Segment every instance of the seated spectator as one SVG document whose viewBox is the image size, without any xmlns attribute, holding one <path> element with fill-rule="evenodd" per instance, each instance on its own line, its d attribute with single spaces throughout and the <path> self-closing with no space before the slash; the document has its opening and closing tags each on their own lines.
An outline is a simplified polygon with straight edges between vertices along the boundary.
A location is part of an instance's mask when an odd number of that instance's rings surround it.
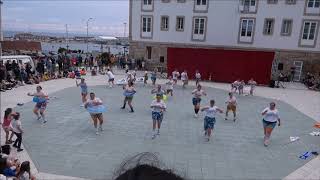
<svg viewBox="0 0 320 180">
<path fill-rule="evenodd" d="M 85 68 L 82 68 L 80 72 L 80 74 L 83 75 L 81 76 L 86 75 L 86 72 Z"/>
<path fill-rule="evenodd" d="M 72 71 L 71 70 L 68 74 L 68 78 L 70 78 L 74 79 L 75 77 L 75 73 Z"/>
<path fill-rule="evenodd" d="M 17 180 L 33 180 L 37 179 L 35 177 L 31 175 L 30 164 L 30 162 L 29 161 L 25 161 L 21 163 L 20 170 L 17 174 L 16 176 Z"/>
<path fill-rule="evenodd" d="M 43 80 L 46 81 L 50 80 L 50 79 L 49 75 L 46 71 L 43 76 Z"/>
<path fill-rule="evenodd" d="M 96 68 L 93 68 L 91 72 L 92 77 L 93 76 L 96 76 L 97 74 L 97 72 Z"/>
<path fill-rule="evenodd" d="M 18 160 L 19 159 L 15 159 L 13 162 L 10 158 L 4 158 L 5 163 L 5 167 L 3 169 L 2 174 L 7 177 L 14 177 L 18 174 L 16 173 L 19 172 L 20 164 Z"/>
<path fill-rule="evenodd" d="M 75 75 L 77 79 L 80 79 L 81 77 L 80 71 L 77 69 L 75 71 Z"/>
</svg>

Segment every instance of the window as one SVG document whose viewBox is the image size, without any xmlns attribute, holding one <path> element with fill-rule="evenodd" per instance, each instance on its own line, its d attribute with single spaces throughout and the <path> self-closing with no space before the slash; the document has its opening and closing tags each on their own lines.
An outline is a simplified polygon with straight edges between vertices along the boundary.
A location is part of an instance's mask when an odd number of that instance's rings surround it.
<svg viewBox="0 0 320 180">
<path fill-rule="evenodd" d="M 177 0 L 178 3 L 185 3 L 186 0 Z"/>
<path fill-rule="evenodd" d="M 265 19 L 264 24 L 263 34 L 266 35 L 272 35 L 273 33 L 274 23 L 274 19 Z"/>
<path fill-rule="evenodd" d="M 196 0 L 196 5 L 207 5 L 207 0 Z"/>
<path fill-rule="evenodd" d="M 184 17 L 180 16 L 178 16 L 176 20 L 176 31 L 184 31 Z"/>
<path fill-rule="evenodd" d="M 148 46 L 146 47 L 147 53 L 147 59 L 151 59 L 152 55 L 152 47 Z"/>
<path fill-rule="evenodd" d="M 152 5 L 152 0 L 143 0 L 143 4 L 146 5 Z"/>
<path fill-rule="evenodd" d="M 167 16 L 161 16 L 161 30 L 164 31 L 168 31 L 169 27 L 169 17 Z"/>
<path fill-rule="evenodd" d="M 207 17 L 199 16 L 198 17 L 194 17 L 193 20 L 193 25 L 192 36 L 192 40 L 200 41 L 204 41 L 206 36 L 206 29 Z"/>
<path fill-rule="evenodd" d="M 281 30 L 281 35 L 285 36 L 289 36 L 291 35 L 292 27 L 292 20 L 285 20 L 287 19 L 283 20 Z"/>
<path fill-rule="evenodd" d="M 303 28 L 303 32 L 302 39 L 305 40 L 314 40 L 316 36 L 315 35 L 317 27 L 317 22 L 313 21 L 305 21 L 303 25 L 304 25 Z"/>
<path fill-rule="evenodd" d="M 163 3 L 169 3 L 171 1 L 169 0 L 162 0 Z"/>
<path fill-rule="evenodd" d="M 308 0 L 308 2 L 307 7 L 310 8 L 319 8 L 320 6 L 320 0 Z"/>
<path fill-rule="evenodd" d="M 253 33 L 254 20 L 252 19 L 242 19 L 241 26 L 241 36 L 246 37 L 252 37 Z"/>
<path fill-rule="evenodd" d="M 160 56 L 160 60 L 159 58 L 160 62 L 160 63 L 164 63 L 164 56 Z"/>
<path fill-rule="evenodd" d="M 267 0 L 267 3 L 270 4 L 277 4 L 278 0 Z"/>
<path fill-rule="evenodd" d="M 285 3 L 288 4 L 296 4 L 296 0 L 285 0 Z"/>
<path fill-rule="evenodd" d="M 203 35 L 204 33 L 205 23 L 205 19 L 203 18 L 196 18 L 194 21 L 194 34 L 199 34 Z"/>
<path fill-rule="evenodd" d="M 256 4 L 257 6 L 256 0 L 243 0 L 239 1 L 241 2 L 239 6 L 240 11 L 243 13 L 255 13 L 257 9 Z"/>
<path fill-rule="evenodd" d="M 145 17 L 141 18 L 143 19 L 143 27 L 142 30 L 143 28 L 142 32 L 151 32 L 151 28 L 152 18 L 150 17 Z"/>
</svg>

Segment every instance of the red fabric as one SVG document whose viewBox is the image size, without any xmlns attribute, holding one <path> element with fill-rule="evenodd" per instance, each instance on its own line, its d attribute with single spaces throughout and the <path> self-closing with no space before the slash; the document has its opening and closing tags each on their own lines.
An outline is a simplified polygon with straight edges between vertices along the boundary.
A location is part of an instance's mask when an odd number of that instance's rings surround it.
<svg viewBox="0 0 320 180">
<path fill-rule="evenodd" d="M 269 84 L 271 77 L 271 72 L 272 62 L 274 58 L 274 52 L 252 51 L 231 50 L 215 49 L 208 49 L 186 48 L 168 48 L 168 53 L 167 67 L 170 74 L 176 69 L 181 73 L 184 69 L 187 70 L 190 79 L 195 79 L 195 71 L 198 69 L 200 72 L 203 80 L 209 80 L 210 73 L 212 77 L 212 81 L 219 82 L 226 82 L 230 83 L 238 79 L 248 81 L 251 77 L 259 84 Z"/>
</svg>

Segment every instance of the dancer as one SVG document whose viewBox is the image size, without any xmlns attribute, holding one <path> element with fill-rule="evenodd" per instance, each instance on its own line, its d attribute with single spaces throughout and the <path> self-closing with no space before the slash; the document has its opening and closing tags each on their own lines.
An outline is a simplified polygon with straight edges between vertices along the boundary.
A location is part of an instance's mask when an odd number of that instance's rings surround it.
<svg viewBox="0 0 320 180">
<path fill-rule="evenodd" d="M 121 109 L 125 109 L 126 104 L 128 101 L 128 104 L 131 110 L 130 112 L 134 113 L 132 112 L 134 112 L 132 104 L 133 97 L 136 92 L 136 91 L 133 85 L 133 82 L 130 81 L 126 86 L 123 86 L 124 91 L 123 95 L 125 96 L 123 107 L 122 105 Z"/>
<path fill-rule="evenodd" d="M 231 92 L 235 92 L 234 93 L 238 91 L 240 84 L 240 80 L 239 79 L 235 81 L 231 84 Z"/>
<path fill-rule="evenodd" d="M 103 112 L 107 111 L 106 110 L 105 106 L 103 106 L 103 103 L 101 99 L 96 97 L 95 98 L 95 93 L 91 92 L 90 95 L 90 97 L 85 104 L 85 106 L 84 106 L 88 111 L 89 112 L 92 119 L 94 123 L 94 126 L 96 130 L 96 135 L 99 135 L 99 131 L 103 131 L 102 125 L 104 120 L 103 119 Z M 98 126 L 98 120 L 99 122 L 99 129 Z"/>
<path fill-rule="evenodd" d="M 45 112 L 47 104 L 47 100 L 49 99 L 47 95 L 46 94 L 42 92 L 42 88 L 41 86 L 37 86 L 36 89 L 36 93 L 28 93 L 27 95 L 35 97 L 33 99 L 33 100 L 36 104 L 33 111 L 36 116 L 37 116 L 37 120 L 38 120 L 42 119 L 44 124 L 45 123 L 48 121 L 45 118 Z M 42 116 L 39 116 L 39 109 L 40 111 L 40 115 Z"/>
<path fill-rule="evenodd" d="M 174 84 L 177 84 L 178 78 L 180 75 L 180 74 L 176 68 L 175 71 L 172 72 L 172 78 L 174 82 Z"/>
<path fill-rule="evenodd" d="M 12 131 L 10 125 L 12 120 L 12 116 L 14 115 L 12 108 L 7 108 L 4 113 L 3 124 L 2 122 L 2 127 L 5 133 L 5 144 L 11 144 L 13 142 L 12 139 L 14 133 Z M 9 136 L 11 130 L 11 135 L 9 139 Z"/>
<path fill-rule="evenodd" d="M 244 80 L 241 80 L 238 87 L 239 95 L 243 95 L 244 94 L 244 90 L 243 92 L 245 84 Z"/>
<path fill-rule="evenodd" d="M 229 97 L 228 97 L 226 102 L 227 106 L 227 108 L 225 120 L 228 120 L 228 112 L 231 111 L 233 112 L 234 118 L 233 120 L 235 123 L 236 119 L 236 110 L 237 102 L 236 98 L 231 91 L 230 93 L 229 91 Z"/>
<path fill-rule="evenodd" d="M 173 88 L 174 82 L 171 76 L 169 76 L 168 81 L 166 83 L 167 87 L 166 88 L 166 93 L 168 97 L 169 93 L 172 97 L 173 95 Z"/>
<path fill-rule="evenodd" d="M 151 92 L 151 94 L 156 94 L 157 97 L 159 95 L 163 101 L 165 92 L 162 88 L 161 85 L 157 85 L 157 88 L 156 89 L 152 89 Z"/>
<path fill-rule="evenodd" d="M 201 73 L 200 75 L 199 70 L 196 70 L 195 76 L 196 82 L 196 86 L 198 86 L 200 82 L 201 78 Z"/>
<path fill-rule="evenodd" d="M 148 78 L 148 73 L 149 72 L 145 71 L 144 76 L 144 86 L 148 85 L 147 84 Z"/>
<path fill-rule="evenodd" d="M 185 88 L 185 87 L 188 83 L 188 77 L 187 72 L 185 69 L 181 74 L 181 79 L 183 83 L 183 88 Z"/>
<path fill-rule="evenodd" d="M 249 87 L 250 85 L 250 95 L 254 96 L 253 95 L 253 93 L 255 88 L 257 84 L 257 82 L 252 79 L 254 78 L 251 78 L 248 82 Z"/>
<path fill-rule="evenodd" d="M 154 110 L 152 110 L 153 128 L 153 132 L 152 137 L 153 140 L 156 136 L 157 135 L 160 135 L 160 129 L 163 118 L 163 113 L 166 109 L 166 105 L 162 99 L 162 98 L 159 93 L 158 95 L 157 93 L 156 100 L 153 100 L 150 107 Z M 156 126 L 157 128 L 157 134 L 155 132 Z"/>
<path fill-rule="evenodd" d="M 198 84 L 197 89 L 193 90 L 192 93 L 194 96 L 192 100 L 192 101 L 194 108 L 195 115 L 193 116 L 196 118 L 198 117 L 198 113 L 200 109 L 201 96 L 204 95 L 206 96 L 207 95 L 204 90 L 203 91 L 201 85 L 199 85 Z"/>
<path fill-rule="evenodd" d="M 85 84 L 85 79 L 83 78 L 81 78 L 81 83 L 80 81 L 79 85 L 76 79 L 76 84 L 78 88 L 80 85 L 81 90 L 82 104 L 81 103 L 80 107 L 83 107 L 85 102 L 87 101 L 88 88 L 86 82 Z"/>
<path fill-rule="evenodd" d="M 156 81 L 157 77 L 157 71 L 158 71 L 156 67 L 153 72 L 151 74 L 152 85 L 155 86 Z"/>
<path fill-rule="evenodd" d="M 23 149 L 21 147 L 22 139 L 22 135 L 24 132 L 21 125 L 21 121 L 19 120 L 20 118 L 20 113 L 16 112 L 13 116 L 13 119 L 15 119 L 11 122 L 12 130 L 16 136 L 17 138 L 14 143 L 13 146 L 13 147 L 17 148 L 17 152 L 23 151 Z"/>
<path fill-rule="evenodd" d="M 277 123 L 278 121 L 278 126 L 280 126 L 280 117 L 277 109 L 275 108 L 276 104 L 273 102 L 271 102 L 269 106 L 270 107 L 265 108 L 262 112 L 263 119 L 264 137 L 264 146 L 268 146 L 270 142 L 270 140 L 271 134 Z"/>
<path fill-rule="evenodd" d="M 201 111 L 205 111 L 204 125 L 205 135 L 206 137 L 207 135 L 207 141 L 211 140 L 210 139 L 211 133 L 211 131 L 213 131 L 216 120 L 215 117 L 217 112 L 222 113 L 223 113 L 223 110 L 222 110 L 216 106 L 215 105 L 215 100 L 210 100 L 210 106 L 203 107 L 201 110 Z"/>
<path fill-rule="evenodd" d="M 110 88 L 112 88 L 114 84 L 114 79 L 115 77 L 111 70 L 108 68 L 107 71 L 107 73 L 106 73 L 108 77 L 108 83 Z"/>
</svg>

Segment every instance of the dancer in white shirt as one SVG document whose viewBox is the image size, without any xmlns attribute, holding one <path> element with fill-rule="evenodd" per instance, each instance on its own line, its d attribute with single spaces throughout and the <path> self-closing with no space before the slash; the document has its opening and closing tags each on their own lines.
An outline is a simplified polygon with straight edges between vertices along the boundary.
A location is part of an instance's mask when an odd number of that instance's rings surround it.
<svg viewBox="0 0 320 180">
<path fill-rule="evenodd" d="M 206 94 L 204 90 L 203 91 L 201 85 L 199 85 L 198 84 L 197 89 L 193 90 L 192 93 L 195 96 L 192 99 L 192 101 L 194 108 L 195 115 L 193 116 L 196 118 L 198 117 L 198 113 L 200 109 L 201 96 L 204 95 L 206 96 Z"/>
<path fill-rule="evenodd" d="M 226 101 L 227 107 L 225 120 L 228 120 L 228 112 L 231 111 L 233 112 L 234 118 L 233 120 L 235 123 L 236 119 L 236 114 L 237 102 L 236 98 L 233 94 L 233 92 L 232 94 L 230 91 L 229 96 Z"/>
<path fill-rule="evenodd" d="M 169 76 L 168 81 L 166 83 L 166 91 L 168 97 L 169 93 L 172 97 L 173 95 L 173 88 L 174 82 L 171 76 Z"/>
<path fill-rule="evenodd" d="M 109 87 L 113 87 L 114 83 L 114 79 L 115 77 L 113 73 L 111 73 L 113 72 L 109 70 L 111 69 L 107 69 L 107 73 L 106 73 L 108 77 L 108 79 Z"/>
<path fill-rule="evenodd" d="M 198 86 L 201 80 L 201 75 L 199 71 L 197 69 L 195 75 L 196 82 L 196 86 Z"/>
<path fill-rule="evenodd" d="M 253 95 L 254 90 L 257 85 L 257 82 L 252 79 L 254 78 L 251 78 L 248 82 L 249 87 L 250 85 L 250 95 L 254 96 Z"/>
<path fill-rule="evenodd" d="M 180 74 L 176 68 L 175 71 L 172 72 L 172 78 L 174 82 L 174 84 L 177 84 L 178 78 L 180 75 Z"/>
<path fill-rule="evenodd" d="M 277 109 L 275 108 L 276 104 L 273 102 L 271 102 L 269 106 L 270 107 L 265 108 L 262 112 L 263 119 L 264 135 L 264 146 L 268 146 L 270 141 L 271 134 L 277 123 L 278 121 L 278 126 L 280 126 L 280 117 Z"/>
<path fill-rule="evenodd" d="M 214 100 L 210 100 L 210 106 L 208 106 L 204 107 L 200 110 L 205 112 L 204 124 L 205 136 L 207 136 L 207 141 L 211 140 L 210 139 L 211 134 L 214 128 L 214 126 L 216 121 L 215 116 L 216 118 L 216 113 L 223 113 L 223 110 L 215 106 L 215 102 Z"/>
<path fill-rule="evenodd" d="M 185 87 L 188 83 L 188 77 L 187 72 L 185 69 L 181 74 L 181 79 L 183 83 L 183 88 L 185 88 Z"/>
<path fill-rule="evenodd" d="M 157 136 L 155 135 L 160 135 L 160 129 L 163 118 L 163 114 L 166 109 L 166 105 L 162 99 L 163 98 L 159 95 L 157 95 L 156 98 L 156 100 L 153 100 L 150 107 L 154 110 L 152 110 L 153 128 L 153 130 L 152 139 L 153 139 Z M 155 132 L 156 126 L 157 128 L 157 134 Z"/>
</svg>

